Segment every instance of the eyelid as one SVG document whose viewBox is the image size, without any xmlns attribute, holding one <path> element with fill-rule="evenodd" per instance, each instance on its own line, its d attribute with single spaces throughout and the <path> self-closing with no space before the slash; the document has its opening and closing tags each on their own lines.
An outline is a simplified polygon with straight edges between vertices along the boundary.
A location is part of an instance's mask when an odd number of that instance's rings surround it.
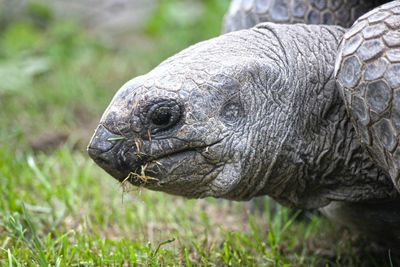
<svg viewBox="0 0 400 267">
<path fill-rule="evenodd" d="M 183 106 L 177 99 L 171 98 L 163 98 L 161 99 L 156 99 L 152 101 L 147 101 L 142 107 L 140 111 L 141 120 L 143 125 L 146 132 L 145 134 L 151 133 L 154 134 L 161 132 L 167 131 L 175 127 L 176 124 L 178 124 L 183 115 Z M 162 125 L 157 125 L 153 123 L 153 114 L 159 109 L 163 107 L 169 108 L 171 114 L 169 120 L 168 124 Z"/>
</svg>

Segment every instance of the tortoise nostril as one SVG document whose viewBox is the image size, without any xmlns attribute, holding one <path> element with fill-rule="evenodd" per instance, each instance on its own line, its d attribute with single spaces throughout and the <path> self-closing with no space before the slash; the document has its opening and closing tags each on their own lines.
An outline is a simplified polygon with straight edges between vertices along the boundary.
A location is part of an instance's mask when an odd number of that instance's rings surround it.
<svg viewBox="0 0 400 267">
<path fill-rule="evenodd" d="M 118 136 L 111 132 L 101 124 L 100 124 L 95 131 L 95 132 L 89 144 L 88 149 L 89 154 L 93 157 L 95 157 L 100 154 L 109 150 L 114 146 L 116 142 L 115 139 L 110 139 L 115 137 Z"/>
</svg>

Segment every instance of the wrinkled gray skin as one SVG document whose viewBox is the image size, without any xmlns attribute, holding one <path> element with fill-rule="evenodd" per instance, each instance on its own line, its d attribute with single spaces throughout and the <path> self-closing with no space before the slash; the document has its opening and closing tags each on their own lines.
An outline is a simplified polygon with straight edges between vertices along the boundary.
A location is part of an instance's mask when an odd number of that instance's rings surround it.
<svg viewBox="0 0 400 267">
<path fill-rule="evenodd" d="M 400 188 L 400 68 L 399 60 L 400 50 L 400 1 L 374 1 L 354 0 L 350 1 L 342 0 L 335 1 L 321 0 L 233 0 L 229 10 L 224 19 L 224 31 L 228 31 L 252 27 L 256 22 L 269 21 L 280 23 L 333 24 L 351 27 L 342 38 L 340 48 L 337 53 L 335 70 L 338 88 L 345 100 L 345 105 L 357 135 L 357 139 L 368 152 L 371 160 L 392 179 L 394 185 Z M 399 248 L 400 240 L 400 201 L 387 199 L 379 202 L 374 201 L 360 202 L 336 201 L 323 208 L 323 212 L 332 219 L 383 243 L 392 248 Z M 372 10 L 361 17 L 354 23 L 355 19 L 368 10 Z M 391 2 L 382 6 L 378 6 L 386 2 Z"/>
<path fill-rule="evenodd" d="M 324 207 L 331 203 L 328 215 L 341 219 L 346 223 L 353 224 L 366 223 L 359 229 L 379 235 L 389 225 L 393 230 L 389 235 L 398 242 L 400 234 L 397 226 L 400 221 L 400 215 L 393 216 L 397 209 L 391 209 L 382 216 L 369 222 L 361 221 L 385 207 L 385 203 L 399 203 L 399 195 L 389 176 L 372 161 L 366 149 L 361 145 L 336 84 L 333 73 L 338 46 L 345 30 L 336 26 L 280 25 L 265 23 L 251 29 L 234 32 L 195 45 L 166 60 L 149 73 L 131 80 L 120 89 L 104 114 L 88 148 L 89 155 L 105 170 L 120 181 L 127 180 L 133 184 L 143 186 L 150 189 L 193 198 L 212 196 L 236 200 L 246 200 L 256 196 L 267 194 L 286 206 L 309 209 Z M 374 207 L 364 203 L 376 203 Z M 392 219 L 388 225 L 387 218 Z"/>
<path fill-rule="evenodd" d="M 140 173 L 140 167 L 146 165 L 145 174 L 158 179 L 145 182 L 131 176 L 131 182 L 151 189 L 194 198 L 211 196 L 237 200 L 244 200 L 260 195 L 268 194 L 287 206 L 306 208 L 323 207 L 333 200 L 360 201 L 392 198 L 397 195 L 390 180 L 375 167 L 358 143 L 332 76 L 337 44 L 344 31 L 337 27 L 320 27 L 300 25 L 282 26 L 271 24 L 261 24 L 255 28 L 232 33 L 192 46 L 164 62 L 148 74 L 131 80 L 120 89 L 101 119 L 100 126 L 89 147 L 90 154 L 104 169 L 119 180 L 123 180 L 133 171 Z M 152 122 L 151 111 L 159 107 L 176 106 L 178 122 L 163 129 Z M 126 140 L 108 142 L 102 135 L 107 131 L 124 136 Z M 115 146 L 106 152 L 96 147 L 107 142 Z"/>
</svg>

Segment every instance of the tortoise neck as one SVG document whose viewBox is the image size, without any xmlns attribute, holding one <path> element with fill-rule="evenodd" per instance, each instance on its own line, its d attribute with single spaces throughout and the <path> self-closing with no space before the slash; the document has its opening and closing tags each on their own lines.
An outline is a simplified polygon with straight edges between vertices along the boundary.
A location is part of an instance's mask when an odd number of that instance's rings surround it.
<svg viewBox="0 0 400 267">
<path fill-rule="evenodd" d="M 297 29 L 297 33 L 293 33 L 292 29 L 286 29 L 285 35 L 296 35 L 292 38 L 297 42 L 285 42 L 284 38 L 280 43 L 284 53 L 280 56 L 287 59 L 285 64 L 290 77 L 299 77 L 294 79 L 286 79 L 284 88 L 290 88 L 286 93 L 288 100 L 285 106 L 291 116 L 286 117 L 287 133 L 281 143 L 280 151 L 276 152 L 276 156 L 270 170 L 261 180 L 268 180 L 262 191 L 276 198 L 287 205 L 309 208 L 325 206 L 332 200 L 356 202 L 369 200 L 390 198 L 397 194 L 389 177 L 380 170 L 373 162 L 366 151 L 360 144 L 354 128 L 347 114 L 345 105 L 333 75 L 337 47 L 343 32 L 342 28 L 326 27 L 306 27 Z M 269 24 L 257 26 L 261 32 L 268 30 L 277 34 L 275 28 L 271 28 Z M 314 39 L 309 36 L 312 32 Z"/>
<path fill-rule="evenodd" d="M 266 77 L 259 82 L 263 97 L 257 98 L 254 106 L 261 107 L 263 114 L 273 114 L 266 117 L 265 122 L 269 131 L 258 130 L 258 134 L 266 144 L 260 155 L 258 167 L 254 168 L 254 164 L 248 164 L 242 167 L 248 179 L 243 179 L 232 194 L 234 199 L 247 199 L 257 195 L 267 194 L 286 205 L 304 208 L 315 208 L 324 206 L 333 200 L 349 201 L 353 202 L 387 198 L 394 194 L 392 183 L 385 174 L 374 165 L 366 152 L 360 145 L 352 124 L 347 115 L 344 103 L 337 87 L 333 74 L 338 45 L 344 32 L 342 28 L 331 26 L 294 25 L 290 27 L 265 23 L 250 30 L 251 35 L 247 42 L 257 46 L 253 49 L 260 52 L 256 57 L 264 63 L 260 77 Z"/>
<path fill-rule="evenodd" d="M 305 196 L 312 195 L 323 195 L 325 203 L 334 200 L 338 201 L 353 202 L 373 201 L 393 198 L 398 195 L 389 176 L 380 169 L 371 159 L 367 150 L 360 143 L 352 123 L 346 111 L 344 103 L 335 85 L 336 92 L 329 112 L 322 118 L 321 131 L 309 134 L 314 137 L 312 142 L 305 142 L 302 149 L 306 149 L 310 145 L 315 148 L 316 153 L 307 161 L 307 185 L 303 193 Z"/>
<path fill-rule="evenodd" d="M 376 166 L 370 158 L 366 149 L 361 146 L 354 128 L 347 114 L 345 106 L 334 81 L 331 78 L 332 82 L 328 81 L 319 94 L 325 96 L 325 101 L 319 104 L 326 106 L 325 111 L 317 118 L 316 113 L 310 110 L 308 118 L 303 119 L 308 122 L 303 124 L 300 129 L 294 130 L 298 134 L 292 135 L 279 159 L 274 169 L 273 176 L 275 180 L 286 181 L 279 190 L 274 189 L 270 194 L 286 205 L 304 208 L 316 208 L 326 206 L 332 201 L 356 202 L 375 201 L 397 198 L 398 194 L 389 176 Z"/>
</svg>

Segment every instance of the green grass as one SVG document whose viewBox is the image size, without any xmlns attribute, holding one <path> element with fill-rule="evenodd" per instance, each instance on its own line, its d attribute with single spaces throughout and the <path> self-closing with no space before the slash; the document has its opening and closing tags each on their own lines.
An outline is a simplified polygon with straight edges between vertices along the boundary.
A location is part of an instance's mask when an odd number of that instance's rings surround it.
<svg viewBox="0 0 400 267">
<path fill-rule="evenodd" d="M 120 42 L 110 43 L 99 40 L 72 23 L 52 21 L 48 11 L 37 5 L 33 11 L 40 10 L 34 20 L 28 15 L 3 24 L 0 28 L 0 184 L 0 266 L 7 266 L 261 266 L 358 266 L 363 263 L 379 266 L 389 263 L 389 254 L 370 255 L 359 246 L 353 245 L 347 231 L 335 229 L 325 220 L 314 214 L 308 214 L 306 219 L 298 220 L 299 214 L 278 206 L 273 212 L 266 198 L 264 207 L 251 211 L 248 204 L 211 199 L 190 200 L 141 189 L 129 188 L 128 192 L 89 159 L 85 151 L 85 146 L 101 114 L 117 89 L 127 80 L 148 71 L 166 57 L 195 42 L 218 35 L 222 16 L 229 1 L 201 1 L 202 13 L 196 10 L 181 12 L 182 2 L 163 0 L 143 30 Z"/>
</svg>

